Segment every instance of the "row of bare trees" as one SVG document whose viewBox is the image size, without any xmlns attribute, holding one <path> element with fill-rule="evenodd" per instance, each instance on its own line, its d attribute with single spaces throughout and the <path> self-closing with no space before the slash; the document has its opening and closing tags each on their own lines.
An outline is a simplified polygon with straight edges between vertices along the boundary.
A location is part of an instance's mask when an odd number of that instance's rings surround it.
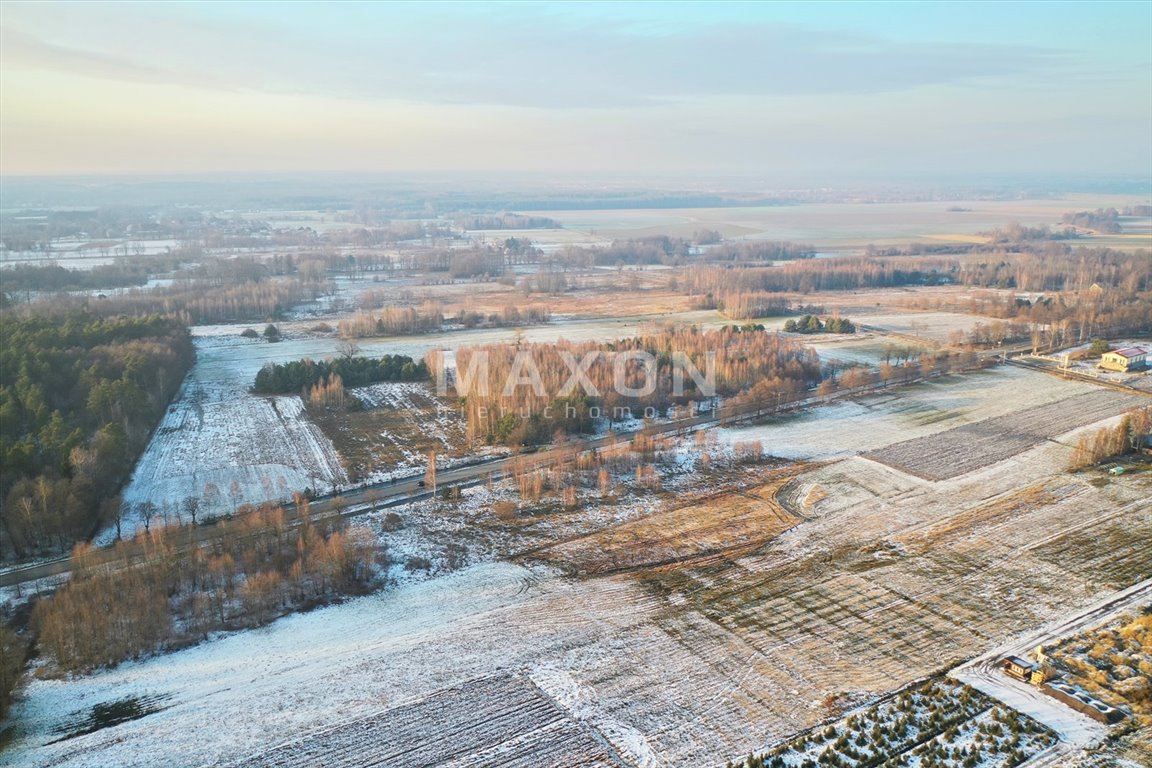
<svg viewBox="0 0 1152 768">
<path fill-rule="evenodd" d="M 41 648 L 67 673 L 88 670 L 203 640 L 211 631 L 263 624 L 288 611 L 369 589 L 382 562 L 377 541 L 367 530 L 320 526 L 309 520 L 306 501 L 299 499 L 303 521 L 296 527 L 288 526 L 283 508 L 268 506 L 250 510 L 235 519 L 219 523 L 221 534 L 210 547 L 197 546 L 191 539 L 195 526 L 162 527 L 120 543 L 110 552 L 79 544 L 74 551 L 72 577 L 68 584 L 36 605 L 33 620 Z"/>
<path fill-rule="evenodd" d="M 612 422 L 665 413 L 669 407 L 736 394 L 766 379 L 789 391 L 803 390 L 821 379 L 818 356 L 810 348 L 783 336 L 759 332 L 740 333 L 704 331 L 691 327 L 669 327 L 641 336 L 610 343 L 560 341 L 555 343 L 480 346 L 456 351 L 456 394 L 461 398 L 470 439 L 513 445 L 542 443 L 558 433 L 588 432 L 599 418 Z M 442 370 L 442 362 L 430 359 L 432 370 Z"/>
<path fill-rule="evenodd" d="M 1069 462 L 1069 470 L 1073 471 L 1096 465 L 1106 460 L 1140 450 L 1152 431 L 1152 406 L 1129 410 L 1115 427 L 1104 427 L 1091 433 L 1081 434 Z"/>
</svg>

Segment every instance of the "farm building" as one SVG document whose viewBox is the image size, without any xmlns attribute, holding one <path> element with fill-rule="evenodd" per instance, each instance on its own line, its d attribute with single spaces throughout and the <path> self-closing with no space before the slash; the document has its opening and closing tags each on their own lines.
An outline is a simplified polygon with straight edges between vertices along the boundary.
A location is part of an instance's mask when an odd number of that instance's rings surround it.
<svg viewBox="0 0 1152 768">
<path fill-rule="evenodd" d="M 1037 665 L 1029 661 L 1016 656 L 1009 656 L 1002 660 L 1002 666 L 1007 674 L 1021 681 L 1028 681 L 1031 677 L 1032 673 L 1038 669 Z"/>
<path fill-rule="evenodd" d="M 1061 682 L 1056 682 L 1041 686 L 1041 690 L 1048 695 L 1095 720 L 1107 724 L 1111 724 L 1119 721 L 1124 718 L 1126 713 L 1107 704 L 1097 699 L 1078 687 Z"/>
<path fill-rule="evenodd" d="M 1099 367 L 1104 369 L 1125 372 L 1143 369 L 1146 365 L 1147 351 L 1140 347 L 1130 347 L 1102 353 Z"/>
</svg>

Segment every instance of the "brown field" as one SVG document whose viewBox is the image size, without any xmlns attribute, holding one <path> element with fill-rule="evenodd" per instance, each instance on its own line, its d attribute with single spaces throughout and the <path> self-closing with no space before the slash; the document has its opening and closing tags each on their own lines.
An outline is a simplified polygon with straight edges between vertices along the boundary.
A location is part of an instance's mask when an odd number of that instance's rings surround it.
<svg viewBox="0 0 1152 768">
<path fill-rule="evenodd" d="M 800 465 L 766 472 L 773 480 L 741 492 L 725 492 L 688 504 L 667 509 L 547 548 L 539 557 L 579 575 L 602 575 L 614 572 L 668 566 L 700 565 L 753 551 L 775 536 L 797 524 L 798 518 L 788 513 L 775 498 L 784 483 L 804 468 Z"/>
<path fill-rule="evenodd" d="M 310 415 L 314 422 L 333 443 L 344 464 L 350 480 L 354 482 L 380 472 L 403 470 L 415 471 L 423 467 L 428 453 L 434 451 L 442 458 L 465 456 L 468 447 L 463 421 L 458 412 L 446 406 L 432 394 L 431 385 L 382 384 L 371 387 L 349 390 L 349 397 L 357 396 L 368 401 L 366 409 L 360 410 L 310 408 Z M 386 396 L 373 399 L 373 393 Z"/>
<path fill-rule="evenodd" d="M 868 458 L 920 478 L 936 481 L 953 478 L 1012 457 L 1042 442 L 1072 430 L 1122 413 L 1127 409 L 1144 403 L 1140 396 L 1106 390 L 1098 390 L 1074 396 L 1058 402 L 1030 408 L 1007 416 L 964 425 L 939 434 L 916 438 L 864 454 Z"/>
<path fill-rule="evenodd" d="M 1152 726 L 1152 606 L 1145 606 L 1139 611 L 1123 615 L 1114 623 L 1063 639 L 1045 651 L 1052 664 L 1064 673 L 1069 681 L 1087 690 L 1110 705 L 1125 708 L 1133 720 L 1144 726 Z"/>
</svg>

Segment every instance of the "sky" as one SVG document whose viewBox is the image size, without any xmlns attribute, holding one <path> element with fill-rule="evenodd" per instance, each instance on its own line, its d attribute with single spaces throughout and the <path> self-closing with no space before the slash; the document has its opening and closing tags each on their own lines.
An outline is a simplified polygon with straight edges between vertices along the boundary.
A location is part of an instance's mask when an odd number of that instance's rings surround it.
<svg viewBox="0 0 1152 768">
<path fill-rule="evenodd" d="M 934 174 L 1152 175 L 1152 0 L 1127 2 L 483 3 L 195 2 L 69 3 L 1 1 L 0 6 L 0 175 L 48 175 L 324 172 L 438 172 L 587 173 L 789 177 L 929 177 Z"/>
</svg>

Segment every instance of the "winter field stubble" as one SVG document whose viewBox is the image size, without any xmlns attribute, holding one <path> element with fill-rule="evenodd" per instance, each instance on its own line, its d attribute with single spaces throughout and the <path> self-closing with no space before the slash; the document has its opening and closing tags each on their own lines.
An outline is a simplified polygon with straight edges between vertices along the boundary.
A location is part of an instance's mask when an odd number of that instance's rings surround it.
<svg viewBox="0 0 1152 768">
<path fill-rule="evenodd" d="M 492 676 L 522 673 L 568 714 L 554 727 L 585 729 L 629 765 L 717 766 L 841 714 L 845 710 L 1070 612 L 1115 588 L 1147 576 L 1152 534 L 1148 473 L 1111 478 L 1064 472 L 1078 432 L 1060 435 L 965 475 L 930 482 L 855 454 L 1039 405 L 1073 404 L 1092 387 L 1018 369 L 999 369 L 942 380 L 755 426 L 719 431 L 720 442 L 760 439 L 767 453 L 827 461 L 788 480 L 770 497 L 799 522 L 755 548 L 593 578 L 568 579 L 551 567 L 484 564 L 277 622 L 265 629 L 223 637 L 191 649 L 69 681 L 34 680 L 16 712 L 19 723 L 36 723 L 0 761 L 44 765 L 145 765 L 160 752 L 188 765 L 245 760 L 253 742 L 290 742 L 337 727 L 355 733 L 354 721 Z M 169 695 L 168 708 L 135 721 L 49 746 L 49 730 L 82 708 L 129 695 Z M 665 506 L 635 507 L 623 519 L 587 506 L 596 521 L 582 536 L 607 537 L 618 527 L 625 539 Z M 452 718 L 428 717 L 421 738 L 432 744 L 456 727 Z M 530 744 L 535 720 L 492 733 Z M 388 739 L 388 716 L 379 716 L 380 729 L 360 736 L 369 742 Z M 492 712 L 491 721 L 520 722 L 514 713 Z M 562 544 L 565 554 L 583 557 L 577 544 Z M 410 766 L 408 755 L 381 765 Z"/>
</svg>

